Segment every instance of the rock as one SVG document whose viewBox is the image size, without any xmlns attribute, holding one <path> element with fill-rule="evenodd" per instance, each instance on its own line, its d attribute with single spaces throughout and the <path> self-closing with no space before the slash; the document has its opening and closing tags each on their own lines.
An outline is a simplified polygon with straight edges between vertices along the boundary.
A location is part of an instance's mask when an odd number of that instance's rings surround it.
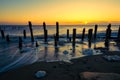
<svg viewBox="0 0 120 80">
<path fill-rule="evenodd" d="M 69 53 L 66 49 L 64 52 L 63 50 L 63 54 L 65 54 L 65 55 Z"/>
<path fill-rule="evenodd" d="M 80 76 L 81 80 L 120 80 L 120 74 L 114 73 L 106 73 L 92 72 L 82 72 L 84 73 L 80 73 Z"/>
<path fill-rule="evenodd" d="M 45 76 L 46 76 L 46 71 L 37 71 L 35 74 L 35 75 L 37 78 L 41 78 Z"/>
<path fill-rule="evenodd" d="M 93 49 L 86 49 L 81 52 L 85 55 L 93 55 L 94 51 L 93 53 Z"/>
</svg>

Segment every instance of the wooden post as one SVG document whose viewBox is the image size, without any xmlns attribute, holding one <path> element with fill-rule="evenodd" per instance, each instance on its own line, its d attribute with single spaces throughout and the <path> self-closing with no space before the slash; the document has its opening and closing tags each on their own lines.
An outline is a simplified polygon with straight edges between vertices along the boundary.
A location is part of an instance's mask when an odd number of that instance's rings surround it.
<svg viewBox="0 0 120 80">
<path fill-rule="evenodd" d="M 76 35 L 76 29 L 73 29 L 73 41 L 72 46 L 75 47 L 75 43 Z"/>
<path fill-rule="evenodd" d="M 60 23 L 56 22 L 56 33 L 57 41 L 59 41 L 59 24 Z"/>
<path fill-rule="evenodd" d="M 43 22 L 43 26 L 44 32 L 46 29 L 46 24 L 47 23 Z"/>
<path fill-rule="evenodd" d="M 117 38 L 118 41 L 120 41 L 120 26 L 119 26 Z"/>
<path fill-rule="evenodd" d="M 22 49 L 22 39 L 23 38 L 19 37 L 19 49 Z"/>
<path fill-rule="evenodd" d="M 67 41 L 69 38 L 69 29 L 67 29 Z"/>
<path fill-rule="evenodd" d="M 90 49 L 91 47 L 92 37 L 92 33 L 93 29 L 89 29 L 88 34 L 88 45 Z"/>
<path fill-rule="evenodd" d="M 84 27 L 82 34 L 82 39 L 80 40 L 84 41 L 85 33 L 85 29 Z"/>
<path fill-rule="evenodd" d="M 47 41 L 48 35 L 47 37 L 48 33 L 46 27 L 45 21 L 44 23 L 43 21 L 43 25 L 44 33 L 44 42 L 47 43 Z"/>
<path fill-rule="evenodd" d="M 6 37 L 6 41 L 9 42 L 10 42 L 10 39 L 8 34 Z"/>
<path fill-rule="evenodd" d="M 95 25 L 94 36 L 94 40 L 96 40 L 97 31 L 98 25 Z"/>
<path fill-rule="evenodd" d="M 105 45 L 107 48 L 109 44 L 109 40 L 111 36 L 111 25 L 110 23 L 107 27 L 106 32 Z"/>
<path fill-rule="evenodd" d="M 47 43 L 47 38 L 48 38 L 47 34 L 48 34 L 47 30 L 45 30 L 45 32 L 44 36 L 45 34 L 44 39 L 45 39 L 45 43 Z"/>
<path fill-rule="evenodd" d="M 54 37 L 54 46 L 57 47 L 57 38 L 55 34 Z"/>
<path fill-rule="evenodd" d="M 1 30 L 1 35 L 4 40 L 5 37 L 4 32 L 5 31 Z"/>
<path fill-rule="evenodd" d="M 23 30 L 24 39 L 26 39 L 26 30 Z"/>
<path fill-rule="evenodd" d="M 34 39 L 32 27 L 32 24 L 29 20 L 28 24 L 29 22 L 29 27 L 31 35 L 31 42 L 34 42 Z"/>
</svg>

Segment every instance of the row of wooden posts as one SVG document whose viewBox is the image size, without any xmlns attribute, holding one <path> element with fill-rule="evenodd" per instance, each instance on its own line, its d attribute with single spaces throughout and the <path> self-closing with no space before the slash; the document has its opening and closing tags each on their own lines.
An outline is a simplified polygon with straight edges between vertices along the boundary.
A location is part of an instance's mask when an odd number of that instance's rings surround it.
<svg viewBox="0 0 120 80">
<path fill-rule="evenodd" d="M 91 43 L 93 38 L 95 42 L 97 34 L 98 25 L 95 25 L 94 34 L 93 36 L 93 29 L 89 29 L 88 32 L 88 45 L 90 49 L 91 45 Z M 110 23 L 107 27 L 106 31 L 105 44 L 107 46 L 108 46 L 111 35 L 112 30 L 111 29 L 111 25 Z M 54 45 L 57 46 L 59 42 L 59 24 L 60 23 L 56 22 L 56 32 L 54 36 Z M 46 25 L 44 21 L 43 23 L 44 37 L 44 41 L 45 43 L 49 42 L 47 41 L 48 37 L 48 30 L 46 29 Z M 33 33 L 32 24 L 30 21 L 28 22 L 31 36 L 31 42 L 34 42 L 34 38 Z M 75 47 L 76 39 L 76 29 L 73 29 L 72 44 L 73 47 Z M 82 43 L 84 41 L 85 35 L 85 28 L 83 28 L 81 39 Z M 22 48 L 22 39 L 23 38 L 19 37 L 19 48 Z M 69 35 L 69 29 L 67 29 L 67 40 L 71 41 L 71 39 Z M 120 41 L 120 26 L 118 32 L 117 40 Z M 5 31 L 1 30 L 1 34 L 3 39 L 5 38 L 4 32 Z M 9 35 L 6 36 L 6 41 L 9 42 L 10 42 Z M 26 30 L 23 30 L 23 33 L 25 39 L 26 37 Z M 36 46 L 37 48 L 38 44 L 36 41 Z"/>
</svg>

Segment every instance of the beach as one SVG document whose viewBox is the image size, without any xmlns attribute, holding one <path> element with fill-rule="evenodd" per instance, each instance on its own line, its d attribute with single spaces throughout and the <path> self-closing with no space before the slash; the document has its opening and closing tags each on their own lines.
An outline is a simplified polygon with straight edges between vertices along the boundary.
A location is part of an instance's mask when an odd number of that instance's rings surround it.
<svg viewBox="0 0 120 80">
<path fill-rule="evenodd" d="M 18 68 L 14 70 L 6 72 L 0 76 L 0 80 L 9 80 L 7 79 L 14 80 L 39 80 L 39 79 L 35 77 L 35 74 L 36 72 L 41 70 L 42 71 L 46 71 L 46 77 L 45 75 L 42 79 L 41 77 L 40 80 L 61 80 L 61 79 L 66 80 L 81 80 L 80 73 L 85 72 L 94 72 L 111 73 L 115 73 L 120 74 L 120 61 L 108 61 L 102 57 L 105 55 L 116 55 L 120 56 L 120 52 L 114 51 L 110 51 L 112 52 L 107 51 L 105 54 L 95 55 L 83 57 L 82 58 L 72 59 L 70 63 L 60 61 L 56 62 L 37 62 L 30 65 L 27 65 L 20 68 Z M 120 78 L 118 79 L 119 80 Z"/>
<path fill-rule="evenodd" d="M 2 34 L 0 42 L 2 46 L 0 46 L 0 61 L 1 59 L 0 66 L 0 80 L 9 80 L 7 79 L 14 80 L 39 80 L 37 79 L 44 80 L 62 80 L 60 79 L 69 80 L 94 80 L 92 79 L 99 80 L 107 80 L 109 76 L 114 78 L 110 78 L 109 80 L 119 80 L 120 74 L 120 68 L 119 70 L 120 64 L 120 53 L 119 40 L 118 42 L 114 41 L 118 38 L 116 38 L 118 26 L 117 27 L 115 31 L 114 29 L 111 35 L 111 39 L 109 41 L 109 37 L 105 35 L 105 30 L 103 31 L 104 33 L 102 33 L 100 29 L 97 34 L 96 37 L 97 38 L 95 41 L 95 35 L 93 41 L 92 38 L 92 28 L 94 31 L 94 27 L 86 27 L 87 31 L 83 39 L 81 39 L 83 34 L 82 33 L 82 28 L 84 27 L 75 27 L 77 28 L 76 30 L 73 26 L 69 27 L 67 25 L 65 32 L 64 30 L 64 26 L 60 27 L 60 32 L 63 33 L 59 35 L 59 30 L 58 23 L 56 26 L 56 35 L 53 35 L 55 32 L 49 33 L 50 34 L 45 33 L 47 31 L 44 26 L 44 34 L 42 31 L 40 34 L 36 34 L 43 28 L 41 27 L 33 27 L 33 31 L 37 32 L 35 33 L 34 37 L 31 28 L 30 29 L 30 31 L 24 26 L 15 27 L 7 26 L 1 28 L 7 32 L 5 33 L 11 33 L 10 38 L 9 38 L 8 34 L 6 38 Z M 55 31 L 55 26 L 51 27 L 49 27 L 49 31 Z M 69 35 L 67 31 L 67 36 L 65 33 L 66 29 L 68 32 L 67 28 L 70 28 L 70 33 Z M 29 36 L 25 37 L 25 33 L 28 35 L 31 31 L 31 37 Z M 22 33 L 24 29 L 28 30 L 27 32 L 24 32 L 24 37 Z M 15 32 L 13 34 L 11 31 L 12 28 Z M 102 30 L 107 28 L 103 26 Z M 29 21 L 29 26 L 30 28 L 31 24 Z M 81 30 L 79 35 L 78 30 Z M 107 41 L 105 45 L 105 40 L 107 40 Z M 1 29 L 1 34 L 3 33 Z M 102 77 L 104 79 L 99 79 Z M 73 33 L 72 35 L 72 31 L 73 29 Z M 108 37 L 105 39 L 103 38 Z M 77 29 L 77 34 L 76 32 Z M 88 78 L 93 78 L 91 79 Z"/>
</svg>

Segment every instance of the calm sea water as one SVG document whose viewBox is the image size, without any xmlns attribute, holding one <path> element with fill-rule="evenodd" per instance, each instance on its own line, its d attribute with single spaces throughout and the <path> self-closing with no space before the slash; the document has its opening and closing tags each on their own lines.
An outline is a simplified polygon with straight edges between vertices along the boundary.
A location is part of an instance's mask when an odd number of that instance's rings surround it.
<svg viewBox="0 0 120 80">
<path fill-rule="evenodd" d="M 30 35 L 29 27 L 26 25 L 0 25 L 0 29 L 5 31 L 6 36 L 8 34 L 12 36 L 23 36 L 23 30 L 26 30 L 27 34 L 27 36 L 31 36 Z M 60 35 L 66 35 L 67 30 L 68 28 L 71 35 L 72 33 L 73 28 L 76 28 L 77 30 L 77 34 L 81 34 L 84 27 L 85 29 L 86 27 L 86 35 L 88 33 L 88 29 L 93 29 L 94 31 L 94 25 L 82 25 L 84 26 L 78 25 L 60 25 L 59 28 Z M 43 27 L 40 25 L 33 25 L 33 31 L 34 35 L 41 36 L 39 35 L 43 35 Z M 49 25 L 47 26 L 48 34 L 48 35 L 52 35 L 56 33 L 56 28 L 53 24 L 53 26 Z M 98 28 L 98 33 L 105 33 L 107 26 L 108 25 L 99 25 Z M 112 25 L 111 30 L 112 28 L 112 32 L 113 34 L 111 35 L 116 36 L 115 32 L 117 32 L 119 27 L 118 25 Z"/>
</svg>

